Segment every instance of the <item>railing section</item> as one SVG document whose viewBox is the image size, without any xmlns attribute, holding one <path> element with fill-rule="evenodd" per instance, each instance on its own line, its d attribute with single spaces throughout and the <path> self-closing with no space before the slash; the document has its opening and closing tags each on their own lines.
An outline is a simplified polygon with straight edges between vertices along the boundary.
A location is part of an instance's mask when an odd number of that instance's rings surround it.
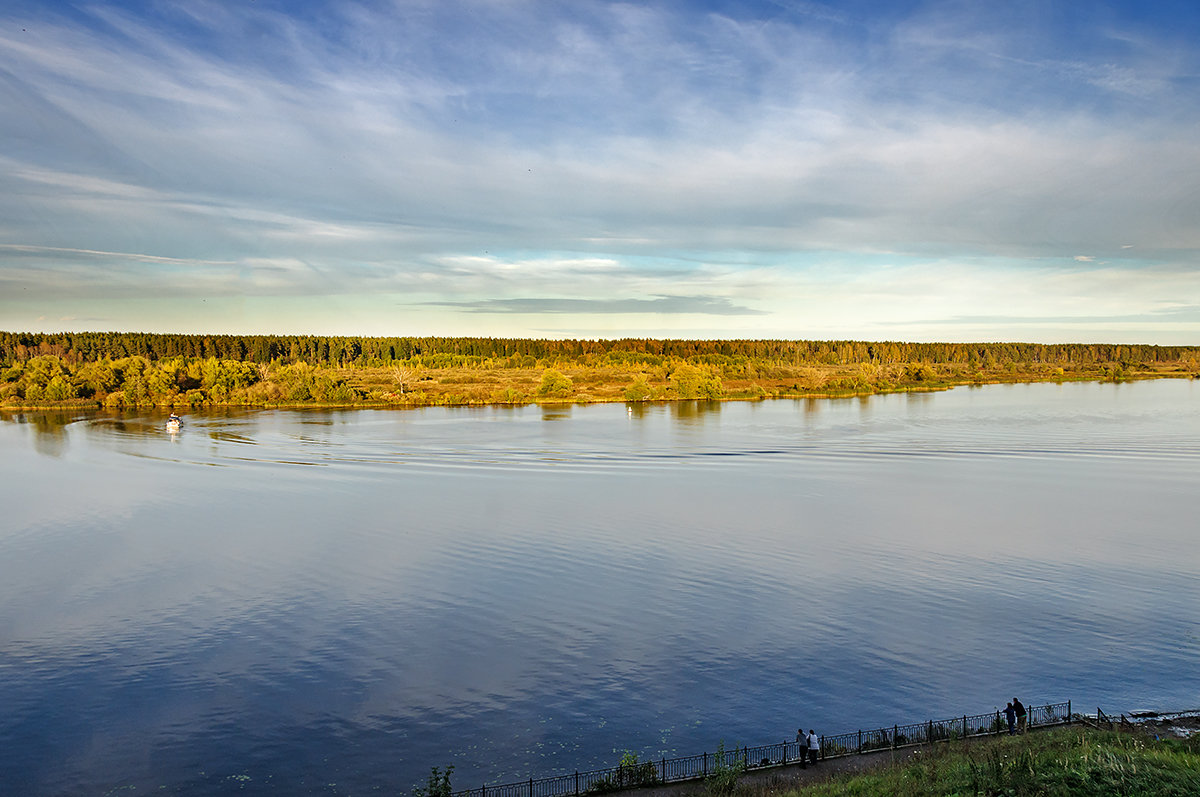
<svg viewBox="0 0 1200 797">
<path fill-rule="evenodd" d="M 665 783 L 701 779 L 717 773 L 723 768 L 739 764 L 749 770 L 799 762 L 808 751 L 799 743 L 792 741 L 724 750 L 723 754 L 709 753 L 581 772 L 471 789 L 455 792 L 453 797 L 564 797 L 568 795 L 593 795 Z M 824 759 L 951 740 L 1000 734 L 1007 731 L 1007 722 L 1001 713 L 997 712 L 964 716 L 821 737 L 820 758 Z M 1069 702 L 1028 707 L 1027 727 L 1043 727 L 1071 723 L 1071 706 Z"/>
</svg>

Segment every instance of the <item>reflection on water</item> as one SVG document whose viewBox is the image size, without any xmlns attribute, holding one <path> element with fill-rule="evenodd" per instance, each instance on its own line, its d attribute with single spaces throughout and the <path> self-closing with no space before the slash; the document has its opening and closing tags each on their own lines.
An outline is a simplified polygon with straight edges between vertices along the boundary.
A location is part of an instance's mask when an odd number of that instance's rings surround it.
<svg viewBox="0 0 1200 797">
<path fill-rule="evenodd" d="M 695 400 L 693 401 L 684 401 L 672 402 L 666 405 L 669 413 L 676 422 L 690 424 L 716 418 L 723 406 L 722 402 L 706 400 Z"/>
<path fill-rule="evenodd" d="M 541 417 L 543 421 L 560 421 L 570 419 L 574 405 L 568 404 L 557 405 L 553 404 L 540 405 Z"/>
<path fill-rule="evenodd" d="M 0 414 L 0 706 L 0 780 L 19 793 L 106 793 L 113 789 L 304 794 L 406 791 L 433 767 L 454 763 L 456 788 L 611 764 L 627 749 L 655 757 L 789 737 L 801 721 L 829 732 L 992 708 L 1016 694 L 1030 702 L 1066 699 L 1119 709 L 1194 704 L 1200 637 L 1194 502 L 1200 483 L 1200 420 L 1195 382 L 1020 386 L 834 400 L 428 409 L 397 411 L 218 411 L 189 414 L 175 436 L 158 416 Z"/>
<path fill-rule="evenodd" d="M 35 416 L 29 421 L 35 432 L 33 440 L 36 449 L 40 454 L 48 456 L 59 457 L 63 455 L 67 446 L 68 440 L 64 427 L 68 421 L 65 416 Z"/>
</svg>

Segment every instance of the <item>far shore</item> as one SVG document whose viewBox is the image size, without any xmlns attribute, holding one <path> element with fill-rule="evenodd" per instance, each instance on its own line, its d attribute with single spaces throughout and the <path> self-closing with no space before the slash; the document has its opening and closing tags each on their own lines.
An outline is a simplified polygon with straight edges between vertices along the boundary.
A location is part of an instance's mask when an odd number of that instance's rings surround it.
<svg viewBox="0 0 1200 797">
<path fill-rule="evenodd" d="M 512 396 L 488 395 L 486 382 L 462 381 L 462 377 L 451 377 L 458 391 L 425 390 L 393 395 L 383 400 L 367 397 L 344 401 L 251 401 L 243 399 L 222 401 L 183 399 L 177 395 L 160 402 L 134 403 L 101 399 L 71 399 L 30 403 L 11 399 L 0 405 L 0 412 L 129 410 L 174 412 L 224 408 L 263 409 L 397 409 L 437 406 L 457 407 L 518 406 L 553 406 L 622 403 L 638 406 L 660 405 L 688 401 L 759 401 L 773 399 L 800 399 L 823 400 L 862 398 L 879 395 L 946 391 L 958 387 L 980 387 L 992 385 L 1085 382 L 1125 383 L 1158 379 L 1198 379 L 1200 374 L 1175 371 L 1133 372 L 1118 378 L 1104 375 L 1073 376 L 1024 374 L 1014 378 L 980 378 L 932 381 L 913 384 L 887 384 L 835 390 L 785 388 L 769 392 L 756 385 L 750 388 L 735 386 L 716 395 L 695 396 L 661 395 L 651 397 L 633 398 L 603 390 L 569 395 L 539 396 L 535 393 Z"/>
<path fill-rule="evenodd" d="M 394 408 L 436 406 L 516 406 L 546 404 L 649 403 L 691 400 L 827 399 L 943 390 L 959 386 L 1080 381 L 1121 383 L 1145 378 L 1200 378 L 1200 348 L 1105 344 L 935 343 L 875 343 L 856 341 L 683 341 L 661 340 L 559 341 L 543 340 L 190 336 L 95 333 L 48 335 L 0 333 L 0 410 L 196 410 L 208 407 L 287 408 Z"/>
</svg>

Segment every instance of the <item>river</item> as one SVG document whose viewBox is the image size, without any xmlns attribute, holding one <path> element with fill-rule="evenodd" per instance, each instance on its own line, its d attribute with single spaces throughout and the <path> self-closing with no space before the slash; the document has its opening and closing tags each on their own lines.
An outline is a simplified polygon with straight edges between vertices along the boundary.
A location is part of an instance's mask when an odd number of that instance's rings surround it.
<svg viewBox="0 0 1200 797">
<path fill-rule="evenodd" d="M 655 758 L 793 738 L 799 725 L 831 733 L 993 710 L 1017 695 L 1027 704 L 1071 699 L 1083 709 L 1195 708 L 1200 699 L 1200 522 L 1200 381 L 1010 385 L 835 400 L 332 411 L 213 411 L 190 414 L 178 434 L 166 431 L 162 414 L 0 413 L 0 792 L 28 795 L 139 793 L 347 794 L 406 793 L 435 766 L 453 765 L 456 789 L 611 765 L 627 750 Z"/>
</svg>

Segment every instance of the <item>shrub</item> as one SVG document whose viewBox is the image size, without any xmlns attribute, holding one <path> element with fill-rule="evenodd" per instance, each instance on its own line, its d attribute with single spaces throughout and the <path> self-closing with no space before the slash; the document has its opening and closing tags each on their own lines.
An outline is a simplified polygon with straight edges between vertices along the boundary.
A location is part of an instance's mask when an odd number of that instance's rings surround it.
<svg viewBox="0 0 1200 797">
<path fill-rule="evenodd" d="M 493 400 L 500 403 L 509 404 L 525 404 L 528 400 L 527 395 L 522 391 L 513 387 L 509 387 L 493 394 Z"/>
<path fill-rule="evenodd" d="M 543 374 L 541 382 L 537 390 L 537 396 L 545 398 L 567 398 L 574 392 L 574 386 L 571 379 L 557 370 L 547 369 Z"/>
<path fill-rule="evenodd" d="M 452 791 L 450 779 L 454 766 L 449 764 L 443 772 L 437 767 L 432 767 L 425 786 L 418 786 L 413 789 L 413 797 L 450 797 Z"/>
<path fill-rule="evenodd" d="M 710 371 L 690 364 L 685 363 L 674 369 L 670 377 L 670 381 L 678 396 L 687 399 L 701 398 L 708 399 L 718 399 L 723 395 L 723 389 L 721 379 Z"/>
<path fill-rule="evenodd" d="M 726 753 L 722 739 L 714 756 L 713 770 L 706 780 L 706 792 L 715 795 L 731 795 L 736 789 L 739 780 L 746 768 L 745 761 L 738 758 L 736 750 L 731 754 Z"/>
<path fill-rule="evenodd" d="M 599 794 L 633 788 L 654 786 L 660 783 L 656 766 L 653 761 L 639 762 L 637 754 L 627 751 L 622 757 L 615 772 L 593 782 L 587 789 L 587 793 L 594 794 Z"/>
<path fill-rule="evenodd" d="M 652 395 L 652 390 L 649 385 L 644 376 L 639 376 L 624 390 L 624 400 L 633 402 L 648 400 Z"/>
</svg>

